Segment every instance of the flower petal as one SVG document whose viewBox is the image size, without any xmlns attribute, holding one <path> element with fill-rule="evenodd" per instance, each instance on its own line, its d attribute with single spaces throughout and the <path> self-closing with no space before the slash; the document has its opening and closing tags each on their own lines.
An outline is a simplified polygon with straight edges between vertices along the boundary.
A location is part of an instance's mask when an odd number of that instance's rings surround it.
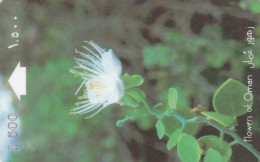
<svg viewBox="0 0 260 162">
<path fill-rule="evenodd" d="M 111 76 L 116 77 L 120 76 L 122 71 L 122 65 L 120 61 L 117 57 L 110 48 L 108 51 L 102 54 L 101 60 L 101 64 L 105 67 L 107 68 L 103 69 L 109 74 L 111 74 Z"/>
</svg>

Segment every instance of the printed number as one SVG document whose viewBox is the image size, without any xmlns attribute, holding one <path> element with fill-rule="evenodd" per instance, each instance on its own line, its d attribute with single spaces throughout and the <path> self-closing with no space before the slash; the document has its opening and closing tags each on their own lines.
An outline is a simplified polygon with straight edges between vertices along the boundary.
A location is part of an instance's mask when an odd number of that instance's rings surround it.
<svg viewBox="0 0 260 162">
<path fill-rule="evenodd" d="M 15 113 L 11 113 L 8 115 L 8 119 L 11 121 L 15 121 L 17 119 L 17 115 Z"/>
</svg>

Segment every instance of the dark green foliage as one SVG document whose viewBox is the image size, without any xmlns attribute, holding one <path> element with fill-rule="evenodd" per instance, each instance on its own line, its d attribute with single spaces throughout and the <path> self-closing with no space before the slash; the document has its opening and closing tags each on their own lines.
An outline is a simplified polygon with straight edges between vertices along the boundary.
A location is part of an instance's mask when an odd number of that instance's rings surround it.
<svg viewBox="0 0 260 162">
<path fill-rule="evenodd" d="M 14 154 L 12 157 L 11 162 L 15 162 L 20 161 L 24 162 L 43 161 L 53 162 L 62 161 L 80 162 L 93 161 L 103 161 L 102 158 L 107 159 L 107 161 L 123 161 L 125 155 L 122 154 L 126 148 L 119 146 L 121 141 L 117 134 L 113 120 L 111 120 L 111 116 L 113 110 L 108 111 L 104 111 L 90 120 L 85 120 L 83 115 L 69 115 L 70 109 L 74 108 L 74 104 L 77 100 L 77 98 L 74 94 L 80 84 L 81 80 L 71 74 L 69 70 L 73 65 L 72 59 L 62 59 L 55 62 L 48 61 L 43 67 L 30 67 L 28 73 L 28 93 L 26 98 L 24 98 L 23 105 L 20 111 L 22 122 L 22 133 L 21 142 L 22 151 Z"/>
<path fill-rule="evenodd" d="M 257 14 L 259 14 L 260 12 L 260 4 L 258 0 L 241 0 L 240 3 L 241 8 L 245 9 L 249 9 L 252 13 Z"/>
<path fill-rule="evenodd" d="M 192 98 L 195 102 L 195 104 L 209 105 L 208 100 L 211 94 L 215 91 L 216 87 L 226 78 L 221 74 L 228 73 L 230 77 L 241 78 L 243 74 L 243 70 L 247 66 L 241 61 L 246 60 L 246 56 L 240 52 L 248 48 L 246 46 L 242 46 L 241 43 L 233 40 L 222 37 L 222 35 L 220 27 L 216 25 L 209 25 L 204 27 L 200 35 L 187 36 L 177 31 L 166 34 L 162 43 L 147 47 L 143 51 L 144 60 L 143 61 L 144 65 L 152 71 L 148 76 L 149 78 L 158 80 L 158 84 L 156 84 L 156 90 L 164 93 L 160 97 L 166 98 L 167 89 L 173 85 L 177 88 L 181 88 L 181 93 L 188 98 L 179 97 L 186 100 L 188 104 Z M 258 63 L 260 59 L 255 57 L 254 61 L 256 65 L 256 68 L 260 67 Z M 253 47 L 257 49 L 257 46 Z"/>
</svg>

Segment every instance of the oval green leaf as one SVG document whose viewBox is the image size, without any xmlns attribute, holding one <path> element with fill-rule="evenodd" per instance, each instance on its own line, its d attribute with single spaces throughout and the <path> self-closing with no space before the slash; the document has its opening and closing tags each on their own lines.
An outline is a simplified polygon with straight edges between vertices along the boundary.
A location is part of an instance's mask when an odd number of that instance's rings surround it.
<svg viewBox="0 0 260 162">
<path fill-rule="evenodd" d="M 178 129 L 174 131 L 169 138 L 169 139 L 167 143 L 167 149 L 170 150 L 176 146 L 180 139 L 182 131 L 182 129 Z"/>
<path fill-rule="evenodd" d="M 159 120 L 156 122 L 156 126 L 157 134 L 159 139 L 162 139 L 165 134 L 165 128 L 161 120 Z"/>
<path fill-rule="evenodd" d="M 213 149 L 210 148 L 207 152 L 207 153 L 204 159 L 204 162 L 222 162 L 223 161 L 222 158 L 221 154 L 217 151 Z"/>
<path fill-rule="evenodd" d="M 178 155 L 181 161 L 184 162 L 199 162 L 201 155 L 200 146 L 197 140 L 192 136 L 185 134 L 183 134 L 178 144 L 177 149 Z"/>
<path fill-rule="evenodd" d="M 132 89 L 127 89 L 125 92 L 125 94 L 130 96 L 138 103 L 139 103 L 145 99 L 145 95 L 146 96 L 144 91 L 138 88 L 130 88 Z"/>
<path fill-rule="evenodd" d="M 163 116 L 162 121 L 165 127 L 165 136 L 166 134 L 169 138 L 173 132 L 179 128 L 181 128 L 182 125 L 181 124 L 178 120 L 173 117 L 167 116 L 169 117 L 164 117 Z"/>
<path fill-rule="evenodd" d="M 231 146 L 226 142 L 222 140 L 218 137 L 213 135 L 207 135 L 209 136 L 204 136 L 199 139 L 199 141 L 200 141 L 205 144 L 206 150 L 209 150 L 211 148 L 217 151 L 222 155 L 223 159 L 224 162 L 226 162 L 231 158 L 232 152 Z"/>
<path fill-rule="evenodd" d="M 174 88 L 170 88 L 168 92 L 168 103 L 169 107 L 175 109 L 177 104 L 178 98 L 178 94 L 176 89 Z"/>
<path fill-rule="evenodd" d="M 213 106 L 215 111 L 219 113 L 228 115 L 233 116 L 241 116 L 247 113 L 247 108 L 244 106 L 247 105 L 252 105 L 253 103 L 253 99 L 249 101 L 247 101 L 244 99 L 244 95 L 248 92 L 247 87 L 240 82 L 233 79 L 229 79 L 221 85 L 217 90 L 214 95 L 213 100 Z"/>
<path fill-rule="evenodd" d="M 133 75 L 124 74 L 122 77 L 124 84 L 124 85 L 126 89 L 134 87 L 139 86 L 142 84 L 143 84 L 144 80 L 142 76 L 137 74 Z"/>
<path fill-rule="evenodd" d="M 237 121 L 236 118 L 235 118 L 231 116 L 222 114 L 215 112 L 201 112 L 201 114 L 202 114 L 213 120 L 226 127 L 230 127 L 235 126 L 237 125 Z"/>
<path fill-rule="evenodd" d="M 125 105 L 131 107 L 137 107 L 138 105 L 139 104 L 135 101 L 137 100 L 135 100 L 130 96 L 126 94 L 125 94 L 119 102 L 121 105 Z"/>
</svg>

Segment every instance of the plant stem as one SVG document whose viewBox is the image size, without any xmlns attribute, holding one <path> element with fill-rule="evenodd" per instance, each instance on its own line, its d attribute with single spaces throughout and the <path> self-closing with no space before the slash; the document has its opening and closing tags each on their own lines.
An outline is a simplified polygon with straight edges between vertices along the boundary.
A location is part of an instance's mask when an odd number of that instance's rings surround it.
<svg viewBox="0 0 260 162">
<path fill-rule="evenodd" d="M 142 102 L 144 105 L 148 113 L 153 115 L 157 117 L 155 118 L 158 118 L 158 120 L 161 116 L 157 113 L 155 113 L 149 105 L 146 100 L 143 100 Z"/>
<path fill-rule="evenodd" d="M 238 144 L 239 143 L 235 140 L 231 142 L 228 144 L 231 146 Z"/>
<path fill-rule="evenodd" d="M 209 119 L 205 117 L 199 116 L 197 119 L 197 121 L 207 124 L 219 130 L 220 131 L 225 131 L 223 132 L 231 136 L 236 142 L 237 143 L 244 147 L 249 151 L 259 160 L 260 160 L 260 153 L 250 144 L 246 142 L 235 132 L 234 131 L 223 126 L 214 121 L 210 120 Z"/>
<path fill-rule="evenodd" d="M 124 123 L 130 120 L 138 119 L 139 118 L 146 117 L 149 115 L 147 114 L 139 114 L 135 115 L 131 115 L 119 120 L 117 120 L 116 124 L 118 127 L 122 127 Z"/>
<path fill-rule="evenodd" d="M 143 103 L 145 107 L 148 112 L 148 113 L 152 113 L 152 111 L 150 107 L 146 101 L 147 100 L 143 100 L 142 103 Z"/>
<path fill-rule="evenodd" d="M 199 116 L 189 119 L 187 119 L 183 117 L 179 114 L 176 112 L 174 112 L 170 114 L 168 113 L 164 115 L 168 116 L 172 116 L 179 120 L 182 124 L 184 124 L 198 122 L 204 123 L 211 126 L 215 128 L 221 132 L 221 136 L 224 136 L 222 135 L 227 134 L 231 136 L 235 140 L 231 143 L 233 144 L 237 143 L 244 147 L 249 151 L 259 160 L 260 160 L 260 153 L 250 144 L 246 142 L 233 130 L 225 127 L 212 120 L 208 119 L 207 117 Z"/>
<path fill-rule="evenodd" d="M 143 100 L 143 103 L 145 107 L 148 112 L 149 113 L 157 117 L 158 119 L 163 116 L 172 116 L 180 121 L 184 127 L 187 123 L 201 122 L 211 126 L 220 131 L 220 138 L 223 139 L 225 133 L 231 136 L 234 140 L 232 143 L 232 145 L 237 143 L 244 147 L 249 151 L 260 161 L 260 154 L 252 145 L 247 142 L 246 142 L 233 130 L 225 127 L 214 121 L 209 119 L 206 117 L 202 116 L 198 116 L 188 119 L 185 118 L 176 112 L 169 112 L 160 114 L 158 113 L 153 112 L 151 108 L 145 100 Z"/>
<path fill-rule="evenodd" d="M 198 122 L 199 121 L 203 123 L 205 123 L 219 130 L 221 130 L 225 132 L 227 134 L 234 138 L 235 141 L 239 144 L 244 147 L 253 154 L 254 154 L 255 157 L 259 160 L 260 160 L 260 153 L 250 144 L 249 143 L 244 141 L 238 134 L 237 136 L 237 133 L 232 130 L 226 128 L 219 124 L 214 121 L 207 119 L 209 118 L 203 117 L 199 117 L 199 118 Z"/>
</svg>

